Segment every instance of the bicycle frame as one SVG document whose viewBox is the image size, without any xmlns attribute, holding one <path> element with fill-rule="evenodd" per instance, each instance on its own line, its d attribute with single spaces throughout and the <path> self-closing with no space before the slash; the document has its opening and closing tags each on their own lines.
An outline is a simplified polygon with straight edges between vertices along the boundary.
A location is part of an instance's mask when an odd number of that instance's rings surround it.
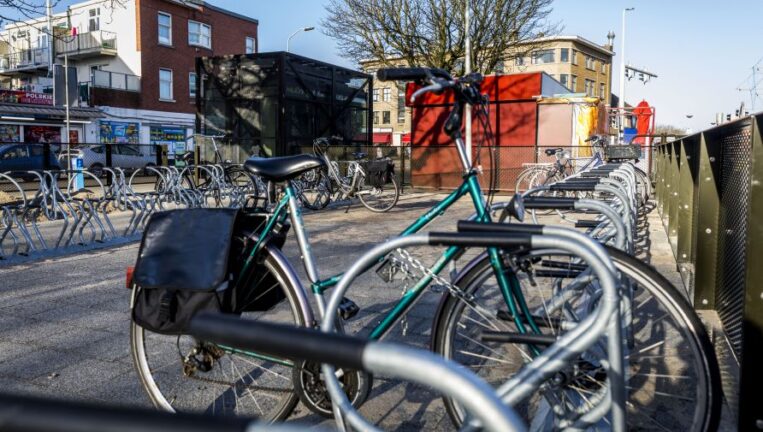
<svg viewBox="0 0 763 432">
<path fill-rule="evenodd" d="M 309 243 L 308 234 L 304 226 L 293 185 L 289 181 L 284 188 L 284 195 L 278 203 L 263 231 L 259 241 L 253 247 L 241 272 L 249 271 L 251 262 L 261 246 L 262 241 L 273 228 L 278 220 L 284 221 L 288 214 L 295 232 L 306 272 L 310 282 L 310 288 L 315 297 L 321 316 L 325 314 L 325 299 L 323 294 L 327 289 L 336 285 L 342 277 L 343 273 L 324 279 L 320 278 Z M 463 141 L 459 135 L 455 139 L 464 168 L 464 180 L 460 186 L 401 232 L 401 236 L 417 233 L 442 214 L 462 197 L 469 194 L 477 214 L 477 220 L 481 222 L 490 222 L 491 218 L 483 193 L 477 179 L 477 174 L 471 167 L 466 156 Z M 383 338 L 424 292 L 426 287 L 432 282 L 432 274 L 438 274 L 450 263 L 459 256 L 464 249 L 456 246 L 447 248 L 424 276 L 386 313 L 381 321 L 371 332 L 369 338 L 376 340 Z M 523 296 L 517 279 L 503 261 L 498 248 L 488 248 L 491 262 L 503 297 L 519 332 L 528 333 L 527 324 L 533 333 L 541 333 L 534 320 L 529 319 L 527 323 L 520 316 L 532 316 Z"/>
</svg>

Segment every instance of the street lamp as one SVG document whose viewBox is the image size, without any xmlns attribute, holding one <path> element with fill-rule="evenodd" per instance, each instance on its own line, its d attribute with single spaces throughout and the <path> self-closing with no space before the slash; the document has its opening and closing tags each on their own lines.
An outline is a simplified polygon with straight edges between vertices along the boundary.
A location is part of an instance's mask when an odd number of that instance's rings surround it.
<svg viewBox="0 0 763 432">
<path fill-rule="evenodd" d="M 625 89 L 626 67 L 625 53 L 626 31 L 626 13 L 636 9 L 632 7 L 630 8 L 625 8 L 622 13 L 622 25 L 621 46 L 620 73 L 619 98 L 619 108 L 623 109 L 625 105 L 625 94 L 624 96 Z"/>
<path fill-rule="evenodd" d="M 286 52 L 289 52 L 289 48 L 290 40 L 296 35 L 300 32 L 305 31 L 303 32 L 308 32 L 314 30 L 315 28 L 314 26 L 310 26 L 308 27 L 304 27 L 297 30 L 290 35 L 287 40 L 286 48 Z"/>
</svg>

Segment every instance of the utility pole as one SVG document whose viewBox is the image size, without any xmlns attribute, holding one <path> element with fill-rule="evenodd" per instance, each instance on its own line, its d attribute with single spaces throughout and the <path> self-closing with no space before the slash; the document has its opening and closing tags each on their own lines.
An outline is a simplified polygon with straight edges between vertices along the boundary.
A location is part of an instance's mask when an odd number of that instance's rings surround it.
<svg viewBox="0 0 763 432">
<path fill-rule="evenodd" d="M 622 141 L 625 116 L 624 107 L 625 109 L 625 90 L 626 68 L 625 50 L 626 44 L 626 13 L 635 9 L 632 7 L 623 9 L 622 16 L 621 52 L 620 53 L 621 57 L 620 65 L 619 98 L 618 102 L 620 123 L 619 132 L 620 138 Z"/>
<path fill-rule="evenodd" d="M 52 15 L 52 9 L 51 0 L 46 0 L 47 29 L 48 39 L 47 37 L 48 47 L 48 60 L 49 66 L 48 70 L 50 75 L 53 79 L 53 93 L 55 96 L 55 80 L 54 59 L 54 55 L 53 51 L 54 47 L 53 38 Z"/>
<path fill-rule="evenodd" d="M 465 67 L 465 75 L 471 73 L 471 48 L 470 25 L 470 0 L 466 0 L 465 5 Z M 465 132 L 466 136 L 465 139 L 467 158 L 468 161 L 471 165 L 472 157 L 472 108 L 470 104 L 466 104 L 465 109 Z"/>
</svg>

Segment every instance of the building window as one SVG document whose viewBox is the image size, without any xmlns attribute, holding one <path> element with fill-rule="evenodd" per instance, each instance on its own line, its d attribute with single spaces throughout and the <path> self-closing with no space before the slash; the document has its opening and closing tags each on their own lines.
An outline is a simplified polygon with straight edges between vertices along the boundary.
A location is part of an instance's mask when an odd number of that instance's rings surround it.
<svg viewBox="0 0 763 432">
<path fill-rule="evenodd" d="M 379 90 L 378 88 L 374 88 L 372 92 L 372 98 L 373 102 L 378 102 L 379 100 Z"/>
<path fill-rule="evenodd" d="M 503 73 L 505 69 L 505 64 L 503 60 L 498 60 L 494 68 L 494 73 Z"/>
<path fill-rule="evenodd" d="M 255 42 L 255 38 L 251 37 L 246 37 L 245 40 L 245 54 L 251 54 L 255 53 L 255 46 L 256 46 Z"/>
<path fill-rule="evenodd" d="M 88 32 L 92 32 L 100 30 L 100 8 L 94 8 L 89 10 L 89 15 Z"/>
<path fill-rule="evenodd" d="M 383 101 L 386 102 L 390 102 L 391 100 L 391 88 L 384 88 L 383 91 Z"/>
<path fill-rule="evenodd" d="M 573 65 L 577 65 L 578 64 L 577 59 L 577 50 L 573 49 L 572 52 L 571 62 Z"/>
<path fill-rule="evenodd" d="M 567 48 L 562 48 L 560 51 L 560 62 L 564 63 L 568 63 L 569 61 L 569 49 Z"/>
<path fill-rule="evenodd" d="M 397 119 L 398 123 L 405 123 L 406 105 L 405 107 L 406 99 L 406 94 L 405 87 L 398 89 L 398 98 L 397 115 Z"/>
<path fill-rule="evenodd" d="M 379 123 L 379 113 L 378 111 L 374 111 L 373 114 L 373 124 L 378 125 Z"/>
<path fill-rule="evenodd" d="M 568 88 L 569 88 L 569 75 L 567 74 L 560 74 L 560 78 L 559 80 L 561 84 Z"/>
<path fill-rule="evenodd" d="M 196 90 L 197 84 L 197 77 L 196 73 L 191 72 L 190 74 L 189 72 L 189 96 L 194 99 L 195 99 L 197 94 Z"/>
<path fill-rule="evenodd" d="M 590 56 L 586 56 L 585 59 L 585 67 L 590 70 L 595 70 L 595 60 L 594 58 Z"/>
<path fill-rule="evenodd" d="M 606 63 L 603 61 L 601 61 L 601 72 L 602 74 L 606 74 Z"/>
<path fill-rule="evenodd" d="M 595 82 L 591 80 L 587 79 L 586 79 L 584 84 L 585 86 L 585 91 L 586 95 L 591 96 L 595 96 Z"/>
<path fill-rule="evenodd" d="M 532 57 L 532 64 L 543 64 L 554 63 L 555 59 L 554 50 L 548 49 L 550 50 L 540 50 L 533 52 Z"/>
<path fill-rule="evenodd" d="M 600 86 L 600 97 L 606 101 L 606 85 L 605 83 L 601 83 Z"/>
<path fill-rule="evenodd" d="M 159 98 L 162 100 L 172 101 L 173 97 L 173 76 L 172 70 L 168 69 L 159 69 Z"/>
<path fill-rule="evenodd" d="M 518 66 L 522 66 L 525 64 L 525 60 L 524 57 L 520 56 L 515 58 L 515 65 Z"/>
<path fill-rule="evenodd" d="M 577 76 L 573 75 L 571 77 L 571 85 L 570 89 L 573 93 L 577 92 Z"/>
<path fill-rule="evenodd" d="M 390 124 L 391 120 L 391 115 L 390 111 L 383 111 L 383 124 Z"/>
<path fill-rule="evenodd" d="M 211 28 L 209 25 L 194 21 L 188 21 L 188 44 L 207 48 L 211 48 Z"/>
<path fill-rule="evenodd" d="M 158 12 L 158 43 L 166 45 L 172 45 L 171 26 L 171 15 L 166 13 Z"/>
</svg>

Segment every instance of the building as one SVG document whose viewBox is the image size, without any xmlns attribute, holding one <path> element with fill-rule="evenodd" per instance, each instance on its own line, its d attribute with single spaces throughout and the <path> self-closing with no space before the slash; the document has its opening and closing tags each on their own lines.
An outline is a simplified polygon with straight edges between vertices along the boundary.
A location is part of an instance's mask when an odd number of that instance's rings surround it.
<svg viewBox="0 0 763 432">
<path fill-rule="evenodd" d="M 186 138 L 193 133 L 199 82 L 196 75 L 196 57 L 257 52 L 258 42 L 258 21 L 220 8 L 200 0 L 124 0 L 117 2 L 93 0 L 72 5 L 66 12 L 54 14 L 51 18 L 52 33 L 46 17 L 8 25 L 0 34 L 0 85 L 5 89 L 33 94 L 49 94 L 53 85 L 51 65 L 67 63 L 76 72 L 79 94 L 69 106 L 98 107 L 104 118 L 72 122 L 70 138 L 62 136 L 63 120 L 59 117 L 46 118 L 44 123 L 34 116 L 4 116 L 25 119 L 12 121 L 0 117 L 0 128 L 7 127 L 10 134 L 18 127 L 17 138 L 26 139 L 24 130 L 42 123 L 50 130 L 50 136 L 61 136 L 63 142 L 82 142 L 167 144 L 169 153 L 184 151 Z"/>
<path fill-rule="evenodd" d="M 599 45 L 579 36 L 557 36 L 537 39 L 519 46 L 509 55 L 510 59 L 505 61 L 497 68 L 497 72 L 506 73 L 522 73 L 545 72 L 565 86 L 573 93 L 582 93 L 590 97 L 598 97 L 608 102 L 611 91 L 611 83 L 612 61 L 614 54 L 612 50 L 613 36 L 609 39 L 607 45 Z"/>
<path fill-rule="evenodd" d="M 580 93 L 592 97 L 599 97 L 608 103 L 611 92 L 612 52 L 613 36 L 606 45 L 599 45 L 579 36 L 557 36 L 537 39 L 521 45 L 507 53 L 506 59 L 498 65 L 495 72 L 499 74 L 528 73 L 544 72 L 558 81 L 572 93 Z M 410 143 L 411 120 L 410 109 L 405 107 L 405 90 L 402 83 L 374 81 L 373 92 L 373 139 L 376 144 L 389 143 L 396 145 Z M 368 73 L 372 73 L 379 68 L 378 60 L 361 61 L 361 68 Z M 400 66 L 406 65 L 401 61 Z"/>
<path fill-rule="evenodd" d="M 207 57 L 197 59 L 199 75 L 204 76 L 201 98 L 198 105 L 197 130 L 202 134 L 211 136 L 224 135 L 232 145 L 223 146 L 227 158 L 238 162 L 252 154 L 275 156 L 313 152 L 313 141 L 318 137 L 338 137 L 346 147 L 367 146 L 371 138 L 369 128 L 371 100 L 370 91 L 372 77 L 366 74 L 287 52 L 270 52 L 254 54 Z M 201 154 L 210 149 L 200 149 Z"/>
</svg>

